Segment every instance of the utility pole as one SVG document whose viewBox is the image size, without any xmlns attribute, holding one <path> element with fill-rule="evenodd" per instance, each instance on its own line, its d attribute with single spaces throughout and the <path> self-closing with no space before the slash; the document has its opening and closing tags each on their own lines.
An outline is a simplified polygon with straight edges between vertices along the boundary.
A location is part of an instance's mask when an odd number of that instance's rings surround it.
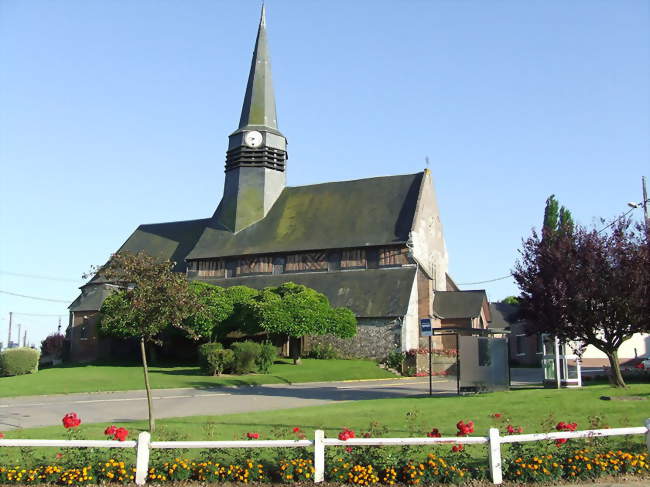
<svg viewBox="0 0 650 487">
<path fill-rule="evenodd" d="M 11 343 L 12 323 L 12 318 L 13 312 L 9 312 L 9 320 L 8 333 L 8 337 L 7 348 L 11 348 Z"/>
<path fill-rule="evenodd" d="M 27 329 L 25 329 L 23 339 L 23 347 L 26 347 L 27 345 Z"/>
<path fill-rule="evenodd" d="M 61 316 L 58 317 L 58 322 L 57 333 L 60 334 L 61 332 Z"/>
<path fill-rule="evenodd" d="M 650 228 L 650 217 L 648 201 L 648 197 L 646 185 L 646 177 L 642 175 L 642 187 L 643 203 L 644 215 L 645 219 L 646 229 Z"/>
</svg>

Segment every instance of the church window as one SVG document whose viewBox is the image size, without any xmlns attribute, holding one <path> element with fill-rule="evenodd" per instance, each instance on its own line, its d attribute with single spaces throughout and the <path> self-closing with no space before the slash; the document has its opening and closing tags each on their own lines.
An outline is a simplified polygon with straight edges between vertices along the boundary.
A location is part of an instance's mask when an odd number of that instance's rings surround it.
<svg viewBox="0 0 650 487">
<path fill-rule="evenodd" d="M 328 266 L 327 253 L 320 251 L 322 252 L 311 252 L 307 253 L 291 254 L 287 256 L 285 270 L 287 272 L 300 272 L 323 271 L 328 271 Z"/>
<path fill-rule="evenodd" d="M 248 256 L 239 258 L 239 263 L 237 271 L 237 275 L 258 274 L 269 274 L 273 272 L 273 262 L 271 256 Z"/>
<path fill-rule="evenodd" d="M 365 249 L 348 249 L 342 251 L 341 264 L 341 269 L 345 269 L 366 268 L 366 258 Z"/>
<path fill-rule="evenodd" d="M 281 274 L 285 272 L 286 258 L 283 256 L 276 256 L 273 260 L 273 275 L 277 275 Z"/>
<path fill-rule="evenodd" d="M 223 259 L 212 259 L 210 260 L 203 260 L 195 262 L 195 266 L 199 276 L 214 277 L 225 277 L 225 263 Z"/>
<path fill-rule="evenodd" d="M 404 248 L 396 247 L 385 247 L 380 249 L 379 254 L 379 266 L 399 266 L 408 264 L 408 249 Z"/>
</svg>

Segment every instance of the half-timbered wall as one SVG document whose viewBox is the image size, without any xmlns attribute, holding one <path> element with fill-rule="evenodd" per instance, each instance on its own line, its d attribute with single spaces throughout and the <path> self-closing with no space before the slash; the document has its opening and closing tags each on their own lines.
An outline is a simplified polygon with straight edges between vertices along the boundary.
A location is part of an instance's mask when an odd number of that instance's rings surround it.
<svg viewBox="0 0 650 487">
<path fill-rule="evenodd" d="M 211 259 L 188 261 L 187 266 L 189 276 L 226 278 L 244 275 L 267 274 L 278 274 L 300 272 L 317 272 L 341 270 L 368 269 L 383 267 L 401 266 L 409 264 L 409 250 L 402 246 L 359 248 L 336 250 L 326 250 L 279 255 L 254 255 L 223 259 Z"/>
</svg>

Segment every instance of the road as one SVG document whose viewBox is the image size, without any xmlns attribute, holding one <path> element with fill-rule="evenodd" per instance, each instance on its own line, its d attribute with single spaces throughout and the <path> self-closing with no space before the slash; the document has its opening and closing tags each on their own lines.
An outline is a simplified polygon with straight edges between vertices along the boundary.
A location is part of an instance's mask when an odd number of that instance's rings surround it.
<svg viewBox="0 0 650 487">
<path fill-rule="evenodd" d="M 154 391 L 154 407 L 157 418 L 238 413 L 321 405 L 347 401 L 414 396 L 420 396 L 428 393 L 428 377 L 362 381 L 291 384 L 278 384 L 198 389 L 166 389 Z M 0 431 L 61 424 L 61 419 L 67 412 L 75 411 L 86 423 L 103 422 L 119 423 L 147 418 L 147 405 L 145 391 L 134 391 L 0 398 Z M 541 381 L 539 369 L 512 369 L 513 385 L 526 385 Z M 434 395 L 441 396 L 456 394 L 456 380 L 433 378 Z"/>
</svg>

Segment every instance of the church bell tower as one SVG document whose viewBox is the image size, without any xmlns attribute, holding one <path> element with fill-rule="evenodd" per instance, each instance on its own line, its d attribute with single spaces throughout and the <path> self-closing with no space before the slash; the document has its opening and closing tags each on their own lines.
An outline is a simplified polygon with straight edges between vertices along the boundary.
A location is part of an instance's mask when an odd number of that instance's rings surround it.
<svg viewBox="0 0 650 487">
<path fill-rule="evenodd" d="M 229 143 L 226 158 L 224 191 L 222 200 L 213 217 L 223 226 L 235 233 L 264 218 L 286 185 L 285 167 L 287 158 L 286 139 L 277 127 L 275 99 L 272 84 L 270 57 L 268 52 L 265 15 L 263 7 L 238 129 L 229 136 Z"/>
</svg>

